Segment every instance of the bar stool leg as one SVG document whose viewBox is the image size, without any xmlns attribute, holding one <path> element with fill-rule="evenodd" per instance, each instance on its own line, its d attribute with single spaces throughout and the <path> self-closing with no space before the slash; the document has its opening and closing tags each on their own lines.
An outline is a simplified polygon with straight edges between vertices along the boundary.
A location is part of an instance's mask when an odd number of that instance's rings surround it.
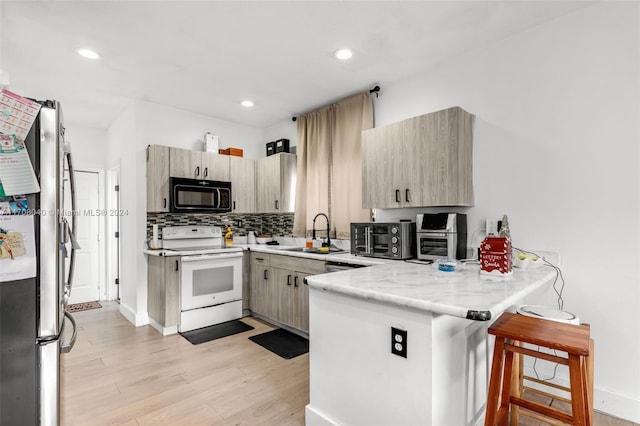
<svg viewBox="0 0 640 426">
<path fill-rule="evenodd" d="M 514 353 L 506 349 L 505 353 L 502 384 L 502 389 L 500 405 L 498 412 L 497 420 L 501 426 L 507 426 L 509 420 L 510 404 L 511 390 L 513 378 Z"/>
<path fill-rule="evenodd" d="M 588 397 L 589 405 L 589 411 L 588 416 L 592 424 L 593 420 L 594 400 L 594 344 L 594 340 L 590 338 L 589 351 L 589 355 L 586 360 L 587 370 L 587 375 L 589 394 L 589 399 Z"/>
<path fill-rule="evenodd" d="M 569 354 L 569 368 L 571 395 L 572 415 L 575 426 L 590 426 L 590 423 L 587 423 L 586 412 L 585 407 L 587 407 L 588 396 L 585 400 L 585 396 L 587 393 L 586 366 L 580 356 Z"/>
<path fill-rule="evenodd" d="M 524 367 L 522 354 L 515 354 L 513 361 L 513 369 L 511 387 L 511 394 L 515 397 L 522 397 Z M 519 406 L 513 405 L 510 410 L 510 426 L 518 426 L 519 420 Z M 513 344 L 519 346 L 520 342 L 516 342 Z"/>
<path fill-rule="evenodd" d="M 504 338 L 496 337 L 495 342 L 488 394 L 485 420 L 484 425 L 487 426 L 495 426 L 499 399 L 504 359 Z"/>
</svg>

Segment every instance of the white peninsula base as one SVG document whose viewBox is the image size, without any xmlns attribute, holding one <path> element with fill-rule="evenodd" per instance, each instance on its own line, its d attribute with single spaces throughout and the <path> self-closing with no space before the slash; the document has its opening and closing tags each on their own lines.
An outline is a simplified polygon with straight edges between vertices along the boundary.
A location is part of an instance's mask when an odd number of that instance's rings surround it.
<svg viewBox="0 0 640 426">
<path fill-rule="evenodd" d="M 481 424 L 484 418 L 490 364 L 487 360 L 493 348 L 493 340 L 488 337 L 487 329 L 492 321 L 477 321 L 384 301 L 362 295 L 345 294 L 334 281 L 341 278 L 339 273 L 312 277 L 310 289 L 310 402 L 306 409 L 306 426 L 350 426 L 354 425 L 381 426 L 456 426 Z M 407 331 L 407 359 L 391 353 L 391 327 Z M 535 303 L 546 286 L 537 285 L 515 297 L 507 297 L 509 304 Z M 367 285 L 368 277 L 344 274 L 344 281 L 349 286 Z M 550 275 L 546 275 L 542 281 L 549 282 Z M 498 316 L 494 310 L 493 318 Z"/>
</svg>

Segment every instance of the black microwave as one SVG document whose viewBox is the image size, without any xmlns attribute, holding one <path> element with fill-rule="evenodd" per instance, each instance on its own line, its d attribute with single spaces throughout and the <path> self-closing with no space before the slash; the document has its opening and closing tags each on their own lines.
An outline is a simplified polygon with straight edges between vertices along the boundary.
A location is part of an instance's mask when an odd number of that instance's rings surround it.
<svg viewBox="0 0 640 426">
<path fill-rule="evenodd" d="M 221 181 L 213 181 L 194 179 L 170 177 L 170 211 L 176 213 L 182 212 L 183 213 L 206 212 L 212 213 L 229 212 L 232 210 L 232 205 L 231 182 Z"/>
</svg>

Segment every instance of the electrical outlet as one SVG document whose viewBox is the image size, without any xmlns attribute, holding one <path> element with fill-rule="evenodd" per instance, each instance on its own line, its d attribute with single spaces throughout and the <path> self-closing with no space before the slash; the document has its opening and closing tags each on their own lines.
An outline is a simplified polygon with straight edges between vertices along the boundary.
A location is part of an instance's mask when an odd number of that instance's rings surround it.
<svg viewBox="0 0 640 426">
<path fill-rule="evenodd" d="M 391 353 L 402 357 L 407 358 L 407 330 L 402 330 L 392 327 L 391 330 Z"/>
<path fill-rule="evenodd" d="M 487 236 L 492 235 L 497 235 L 499 230 L 498 220 L 492 219 L 486 219 L 485 235 Z"/>
</svg>

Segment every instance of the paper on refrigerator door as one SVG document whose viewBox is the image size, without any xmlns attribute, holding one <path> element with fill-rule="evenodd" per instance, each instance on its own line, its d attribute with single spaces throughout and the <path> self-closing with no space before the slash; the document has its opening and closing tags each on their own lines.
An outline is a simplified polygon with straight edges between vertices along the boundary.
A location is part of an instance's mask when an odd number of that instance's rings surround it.
<svg viewBox="0 0 640 426">
<path fill-rule="evenodd" d="M 20 141 L 25 139 L 41 107 L 40 104 L 31 100 L 18 95 L 3 88 L 0 92 L 0 133 L 8 135 L 15 135 Z"/>
<path fill-rule="evenodd" d="M 37 262 L 35 248 L 34 215 L 0 215 L 0 282 L 12 281 L 34 277 L 36 276 Z"/>
<path fill-rule="evenodd" d="M 19 140 L 14 135 L 0 135 L 0 197 L 15 195 L 35 193 L 41 191 L 36 177 L 28 154 L 23 141 Z"/>
</svg>

